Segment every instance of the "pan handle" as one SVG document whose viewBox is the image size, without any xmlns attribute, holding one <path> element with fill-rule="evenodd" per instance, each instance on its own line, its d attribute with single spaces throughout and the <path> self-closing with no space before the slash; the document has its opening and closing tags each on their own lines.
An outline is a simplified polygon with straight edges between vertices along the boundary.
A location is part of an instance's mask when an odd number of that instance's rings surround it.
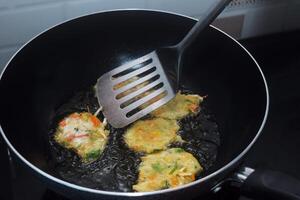
<svg viewBox="0 0 300 200">
<path fill-rule="evenodd" d="M 241 192 L 244 196 L 249 197 L 255 199 L 278 200 L 300 200 L 300 180 L 297 179 L 287 174 L 277 171 L 268 170 L 264 169 L 258 169 L 254 170 L 250 168 L 245 168 L 239 171 L 243 173 L 235 173 L 235 179 L 239 179 L 242 183 L 241 188 Z"/>
</svg>

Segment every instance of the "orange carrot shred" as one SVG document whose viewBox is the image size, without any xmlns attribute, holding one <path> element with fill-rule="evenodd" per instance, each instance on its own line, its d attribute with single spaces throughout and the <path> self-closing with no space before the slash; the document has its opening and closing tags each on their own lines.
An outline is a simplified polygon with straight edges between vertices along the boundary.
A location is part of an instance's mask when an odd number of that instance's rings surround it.
<svg viewBox="0 0 300 200">
<path fill-rule="evenodd" d="M 174 176 L 172 177 L 171 178 L 171 182 L 172 186 L 177 186 L 179 183 L 176 177 Z"/>
<path fill-rule="evenodd" d="M 195 179 L 195 174 L 192 174 L 191 177 L 192 181 L 196 180 Z"/>
<path fill-rule="evenodd" d="M 91 120 L 92 122 L 95 127 L 100 126 L 101 122 L 96 116 L 92 115 L 91 116 Z"/>
</svg>

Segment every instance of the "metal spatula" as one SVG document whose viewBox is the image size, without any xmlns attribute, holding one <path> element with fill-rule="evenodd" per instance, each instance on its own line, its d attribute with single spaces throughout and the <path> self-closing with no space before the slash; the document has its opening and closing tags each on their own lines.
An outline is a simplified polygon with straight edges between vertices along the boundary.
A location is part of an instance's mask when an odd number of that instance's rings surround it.
<svg viewBox="0 0 300 200">
<path fill-rule="evenodd" d="M 154 110 L 165 104 L 173 98 L 179 83 L 181 71 L 181 56 L 187 47 L 192 43 L 202 30 L 206 28 L 219 14 L 231 0 L 217 0 L 203 16 L 193 27 L 183 39 L 183 40 L 176 45 L 168 47 L 161 48 L 137 59 L 133 60 L 106 73 L 97 80 L 96 89 L 96 93 L 99 103 L 103 109 L 102 111 L 108 122 L 115 128 L 121 128 L 139 119 Z M 170 83 L 171 78 L 167 76 L 165 72 L 166 66 L 175 70 L 176 74 L 175 80 L 175 84 Z"/>
</svg>

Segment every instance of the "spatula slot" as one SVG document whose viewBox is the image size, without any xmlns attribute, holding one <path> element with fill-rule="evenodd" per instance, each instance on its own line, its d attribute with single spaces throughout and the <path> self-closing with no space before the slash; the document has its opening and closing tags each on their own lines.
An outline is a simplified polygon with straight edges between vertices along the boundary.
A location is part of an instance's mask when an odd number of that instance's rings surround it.
<svg viewBox="0 0 300 200">
<path fill-rule="evenodd" d="M 156 70 L 156 67 L 153 67 L 145 71 L 140 73 L 141 74 L 137 74 L 137 75 L 130 78 L 117 84 L 113 86 L 113 90 L 121 89 L 123 87 L 138 80 L 143 77 L 144 77 L 153 72 Z"/>
<path fill-rule="evenodd" d="M 131 78 L 136 76 L 140 76 L 143 73 L 149 70 L 154 67 L 155 67 L 154 63 L 151 63 L 143 67 L 133 71 L 123 76 L 117 77 L 119 78 L 114 78 L 110 77 L 111 79 L 112 84 L 115 85 L 116 85 L 125 81 L 126 81 Z"/>
<path fill-rule="evenodd" d="M 116 95 L 116 98 L 117 100 L 128 95 L 129 94 L 134 92 L 140 89 L 157 80 L 161 76 L 153 74 L 156 76 L 149 78 L 151 79 L 146 79 L 146 80 L 140 83 L 136 84 L 135 83 L 130 85 L 132 87 L 126 87 L 126 90 Z M 127 89 L 128 88 L 130 89 Z"/>
<path fill-rule="evenodd" d="M 163 82 L 159 83 L 142 93 L 126 101 L 120 105 L 120 109 L 121 107 L 122 109 L 135 102 L 149 95 L 156 90 L 157 90 L 163 87 L 165 85 L 162 83 Z"/>
<path fill-rule="evenodd" d="M 126 96 L 123 97 L 117 100 L 118 103 L 120 104 L 125 102 L 139 95 L 140 94 L 141 94 L 158 84 L 162 82 L 159 78 L 158 80 L 154 81 L 155 82 L 150 83 L 147 85 L 143 87 L 136 91 L 126 95 Z"/>
<path fill-rule="evenodd" d="M 112 74 L 112 78 L 117 78 L 123 76 L 132 72 L 146 66 L 147 65 L 151 63 L 152 63 L 153 60 L 151 59 L 149 59 L 141 63 L 139 63 L 134 65 L 129 68 L 125 69 L 125 70 L 113 75 Z M 127 64 L 128 63 L 124 64 L 127 65 Z"/>
<path fill-rule="evenodd" d="M 126 117 L 130 118 L 131 117 L 136 114 L 140 111 L 148 107 L 154 103 L 160 100 L 166 96 L 167 96 L 168 92 L 167 94 L 167 91 L 163 91 L 163 92 L 151 99 L 145 103 L 144 103 L 138 107 L 132 110 L 126 114 Z"/>
</svg>

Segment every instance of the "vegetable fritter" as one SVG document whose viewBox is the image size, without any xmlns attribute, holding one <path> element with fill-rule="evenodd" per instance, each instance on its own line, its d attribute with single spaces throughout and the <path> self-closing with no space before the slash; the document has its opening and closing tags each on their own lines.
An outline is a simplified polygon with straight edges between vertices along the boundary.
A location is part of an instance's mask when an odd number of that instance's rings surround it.
<svg viewBox="0 0 300 200">
<path fill-rule="evenodd" d="M 125 131 L 124 137 L 126 144 L 132 149 L 138 152 L 150 153 L 159 150 L 163 150 L 167 149 L 168 145 L 173 142 L 178 141 L 182 141 L 181 137 L 176 133 L 180 128 L 175 120 L 170 120 L 159 118 L 153 118 L 155 119 L 140 120 L 136 122 L 130 127 Z"/>
<path fill-rule="evenodd" d="M 154 117 L 158 117 L 168 119 L 174 119 L 178 120 L 181 119 L 190 114 L 196 113 L 200 110 L 200 106 L 199 104 L 203 101 L 203 97 L 202 97 L 198 95 L 182 94 L 179 91 L 174 98 L 169 102 L 156 110 L 155 110 L 150 114 Z"/>
<path fill-rule="evenodd" d="M 107 138 L 109 133 L 105 128 L 105 125 L 95 116 L 87 112 L 77 113 L 78 112 L 71 114 L 63 119 L 59 124 L 54 137 L 55 141 L 64 147 L 70 149 L 74 151 L 81 157 L 84 162 L 90 162 L 96 160 L 100 155 L 103 151 L 107 142 Z"/>
<path fill-rule="evenodd" d="M 191 154 L 187 152 L 180 148 L 172 148 L 162 152 L 147 155 L 142 157 L 142 161 L 139 168 L 139 174 L 138 183 L 132 187 L 135 191 L 142 192 L 153 191 L 163 189 L 172 188 L 189 183 L 195 180 L 195 175 L 203 170 L 196 158 Z"/>
</svg>

